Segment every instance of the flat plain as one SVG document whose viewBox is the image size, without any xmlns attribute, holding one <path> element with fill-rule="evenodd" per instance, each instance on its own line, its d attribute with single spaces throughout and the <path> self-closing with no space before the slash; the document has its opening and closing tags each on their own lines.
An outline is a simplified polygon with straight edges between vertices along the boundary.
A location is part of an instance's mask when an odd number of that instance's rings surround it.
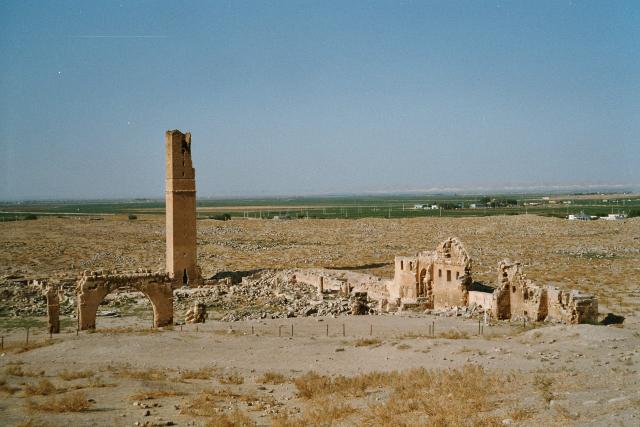
<svg viewBox="0 0 640 427">
<path fill-rule="evenodd" d="M 523 263 L 528 277 L 538 283 L 585 290 L 598 296 L 601 313 L 612 312 L 626 316 L 624 326 L 519 324 L 499 321 L 478 334 L 476 320 L 408 312 L 397 315 L 281 319 L 235 322 L 212 322 L 150 331 L 147 317 L 100 318 L 97 332 L 76 334 L 72 326 L 50 341 L 43 328 L 32 330 L 31 345 L 23 345 L 24 331 L 19 328 L 4 332 L 5 348 L 0 361 L 0 417 L 5 425 L 250 425 L 538 425 L 636 425 L 639 421 L 640 320 L 636 314 L 640 300 L 640 219 L 580 222 L 532 215 L 476 217 L 472 218 L 329 219 L 198 221 L 198 260 L 206 277 L 227 272 L 247 272 L 262 269 L 321 267 L 355 270 L 389 278 L 393 273 L 393 256 L 431 249 L 448 236 L 459 236 L 474 260 L 474 280 L 495 282 L 498 261 L 506 257 Z M 73 277 L 84 269 L 164 269 L 164 216 L 143 214 L 130 221 L 125 214 L 101 217 L 41 217 L 37 220 L 0 223 L 0 274 L 3 284 L 16 278 Z M 427 325 L 435 323 L 436 337 L 427 334 Z"/>
</svg>

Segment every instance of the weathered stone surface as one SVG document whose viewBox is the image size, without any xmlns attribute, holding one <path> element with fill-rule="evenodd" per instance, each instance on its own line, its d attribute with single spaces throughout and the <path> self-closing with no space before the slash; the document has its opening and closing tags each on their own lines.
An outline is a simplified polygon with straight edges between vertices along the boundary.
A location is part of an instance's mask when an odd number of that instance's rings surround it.
<svg viewBox="0 0 640 427">
<path fill-rule="evenodd" d="M 489 314 L 495 319 L 524 319 L 532 321 L 551 321 L 567 323 L 596 323 L 598 312 L 597 299 L 591 295 L 581 293 L 575 290 L 565 291 L 552 286 L 540 286 L 526 278 L 519 263 L 505 259 L 499 263 L 497 285 L 493 287 L 473 282 L 471 275 L 472 261 L 458 238 L 450 238 L 439 244 L 435 251 L 420 252 L 414 257 L 397 256 L 395 260 L 395 279 L 388 284 L 390 300 L 385 305 L 387 310 L 391 310 L 395 307 L 408 307 L 420 305 L 446 313 L 449 308 L 471 306 Z"/>
<path fill-rule="evenodd" d="M 192 166 L 191 151 L 191 133 L 184 134 L 177 130 L 166 131 L 166 270 L 170 277 L 186 286 L 196 287 L 200 282 L 200 273 L 197 267 L 196 224 L 196 200 L 195 171 Z"/>
<path fill-rule="evenodd" d="M 130 287 L 143 293 L 151 302 L 154 314 L 154 327 L 160 327 L 173 324 L 173 291 L 174 283 L 168 275 L 164 273 L 105 274 L 101 272 L 85 272 L 77 283 L 76 289 L 80 330 L 95 329 L 97 308 L 106 295 L 122 287 Z"/>
<path fill-rule="evenodd" d="M 185 323 L 205 323 L 207 316 L 206 304 L 199 301 L 197 301 L 193 307 L 187 311 L 185 318 Z"/>
</svg>

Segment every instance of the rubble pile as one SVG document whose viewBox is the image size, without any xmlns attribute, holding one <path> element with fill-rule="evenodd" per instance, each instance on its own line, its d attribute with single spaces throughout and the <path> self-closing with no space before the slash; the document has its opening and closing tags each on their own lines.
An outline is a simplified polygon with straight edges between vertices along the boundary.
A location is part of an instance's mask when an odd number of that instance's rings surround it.
<svg viewBox="0 0 640 427">
<path fill-rule="evenodd" d="M 46 298 L 42 293 L 42 287 L 31 283 L 26 280 L 2 280 L 0 283 L 0 300 L 3 303 L 0 307 L 1 315 L 9 317 L 40 316 L 47 316 L 47 305 Z M 75 314 L 75 284 L 72 282 L 67 283 L 65 282 L 60 284 L 63 291 L 63 296 L 60 300 L 60 314 L 68 316 Z"/>
</svg>

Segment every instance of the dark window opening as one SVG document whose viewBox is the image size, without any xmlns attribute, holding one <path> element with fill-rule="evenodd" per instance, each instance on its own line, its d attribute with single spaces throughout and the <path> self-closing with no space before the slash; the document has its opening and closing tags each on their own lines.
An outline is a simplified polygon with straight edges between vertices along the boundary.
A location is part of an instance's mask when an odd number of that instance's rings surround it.
<svg viewBox="0 0 640 427">
<path fill-rule="evenodd" d="M 438 271 L 438 277 L 442 277 L 442 271 L 440 268 Z"/>
<path fill-rule="evenodd" d="M 404 266 L 403 261 L 400 261 L 400 267 L 402 271 L 404 268 Z"/>
<path fill-rule="evenodd" d="M 447 281 L 451 281 L 451 270 L 447 270 Z"/>
<path fill-rule="evenodd" d="M 184 286 L 188 285 L 189 281 L 188 276 L 186 269 L 184 269 L 183 272 L 183 276 L 182 280 L 183 282 L 183 286 Z"/>
</svg>

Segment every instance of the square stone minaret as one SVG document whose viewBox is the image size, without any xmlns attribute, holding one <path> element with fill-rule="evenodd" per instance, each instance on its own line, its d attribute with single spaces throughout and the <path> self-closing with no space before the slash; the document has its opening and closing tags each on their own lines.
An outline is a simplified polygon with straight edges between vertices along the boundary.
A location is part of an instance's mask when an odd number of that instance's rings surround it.
<svg viewBox="0 0 640 427">
<path fill-rule="evenodd" d="M 196 229 L 196 202 L 195 171 L 192 165 L 191 152 L 191 133 L 184 134 L 178 130 L 166 131 L 166 269 L 170 276 L 183 285 L 196 286 L 199 280 L 197 264 Z"/>
</svg>

